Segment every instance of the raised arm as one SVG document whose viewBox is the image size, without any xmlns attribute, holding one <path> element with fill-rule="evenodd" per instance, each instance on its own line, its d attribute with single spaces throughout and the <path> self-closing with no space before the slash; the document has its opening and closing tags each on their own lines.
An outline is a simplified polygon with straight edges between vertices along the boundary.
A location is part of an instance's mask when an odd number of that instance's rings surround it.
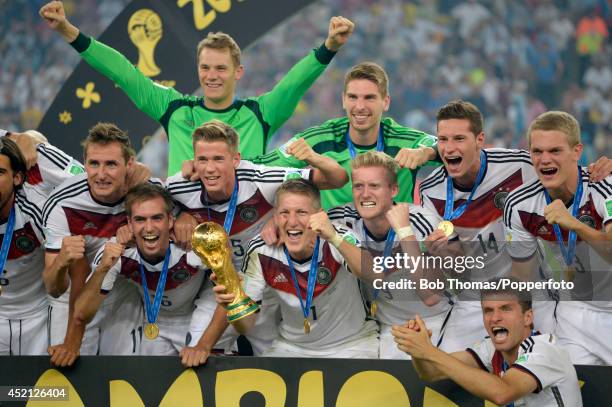
<svg viewBox="0 0 612 407">
<path fill-rule="evenodd" d="M 309 227 L 323 239 L 327 241 L 332 245 L 337 248 L 340 253 L 345 260 L 348 267 L 355 276 L 366 281 L 370 281 L 374 278 L 371 272 L 372 268 L 372 259 L 369 252 L 358 247 L 353 243 L 349 241 L 348 236 L 342 236 L 334 227 L 325 212 L 322 210 L 310 216 L 309 223 Z"/>
<path fill-rule="evenodd" d="M 300 100 L 325 69 L 335 54 L 348 40 L 354 29 L 354 24 L 349 20 L 343 17 L 337 16 L 330 19 L 327 39 L 323 45 L 309 54 L 293 66 L 287 73 L 274 87 L 270 92 L 266 93 L 259 98 L 260 105 L 265 121 L 270 124 L 270 130 L 266 136 L 266 141 L 293 113 Z"/>
<path fill-rule="evenodd" d="M 299 160 L 305 162 L 313 168 L 312 182 L 320 189 L 331 189 L 340 188 L 346 184 L 349 180 L 346 170 L 339 165 L 336 161 L 329 157 L 324 156 L 315 152 L 310 145 L 306 142 L 304 138 L 300 138 L 291 144 L 287 149 L 287 153 Z"/>
<path fill-rule="evenodd" d="M 160 120 L 166 111 L 168 106 L 171 101 L 182 96 L 181 94 L 172 88 L 157 85 L 136 68 L 126 57 L 114 49 L 87 36 L 67 20 L 62 1 L 52 1 L 41 8 L 39 14 L 47 21 L 48 25 L 62 36 L 83 58 L 90 66 L 117 84 L 128 96 L 139 109 L 155 120 Z"/>
<path fill-rule="evenodd" d="M 73 263 L 78 261 L 82 261 L 86 263 L 84 259 L 85 247 L 85 240 L 83 236 L 67 236 L 62 241 L 61 247 L 59 252 L 53 252 L 47 251 L 45 254 L 45 267 L 43 273 L 43 280 L 48 294 L 55 298 L 66 292 L 70 284 L 69 270 Z"/>
</svg>

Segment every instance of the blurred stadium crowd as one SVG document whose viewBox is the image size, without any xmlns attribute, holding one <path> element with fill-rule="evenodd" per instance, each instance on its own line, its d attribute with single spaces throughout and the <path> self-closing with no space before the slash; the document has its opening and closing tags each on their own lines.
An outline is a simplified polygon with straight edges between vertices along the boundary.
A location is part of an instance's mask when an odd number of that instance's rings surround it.
<svg viewBox="0 0 612 407">
<path fill-rule="evenodd" d="M 450 0 L 319 0 L 274 29 L 244 53 L 244 62 L 247 72 L 237 90 L 238 96 L 250 96 L 269 90 L 298 59 L 322 40 L 330 15 L 344 15 L 356 23 L 355 35 L 302 101 L 295 114 L 276 136 L 272 147 L 283 142 L 297 132 L 331 118 L 344 115 L 340 102 L 343 73 L 358 61 L 370 60 L 383 64 L 390 77 L 391 106 L 389 114 L 401 123 L 435 134 L 435 111 L 450 99 L 460 97 L 475 103 L 485 115 L 486 132 L 490 145 L 504 147 L 524 147 L 523 135 L 527 125 L 539 114 L 552 108 L 571 112 L 581 122 L 587 162 L 603 154 L 612 155 L 612 47 L 609 40 L 612 18 L 609 0 L 470 0 L 466 1 Z M 44 25 L 37 13 L 44 0 L 0 0 L 0 66 L 0 127 L 17 130 L 35 128 L 65 80 L 79 61 L 79 57 L 63 41 Z M 129 0 L 66 0 L 65 5 L 70 19 L 90 35 L 99 36 Z"/>
</svg>

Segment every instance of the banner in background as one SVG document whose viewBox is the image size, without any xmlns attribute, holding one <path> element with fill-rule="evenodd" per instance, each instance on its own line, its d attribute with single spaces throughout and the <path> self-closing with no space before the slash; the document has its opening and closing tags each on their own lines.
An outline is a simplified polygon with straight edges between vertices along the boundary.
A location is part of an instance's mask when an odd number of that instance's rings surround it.
<svg viewBox="0 0 612 407">
<path fill-rule="evenodd" d="M 222 31 L 231 35 L 243 50 L 276 25 L 315 0 L 294 0 L 288 1 L 258 0 L 134 0 L 125 8 L 100 37 L 100 41 L 114 48 L 123 54 L 147 76 L 158 83 L 175 88 L 182 93 L 190 94 L 199 88 L 196 59 L 196 45 L 211 31 Z M 137 109 L 123 92 L 110 81 L 81 61 L 61 89 L 43 118 L 38 130 L 47 136 L 52 143 L 74 157 L 82 157 L 81 141 L 86 137 L 88 129 L 99 122 L 112 122 L 128 132 L 136 151 L 140 150 L 146 140 L 160 128 L 159 124 Z M 65 52 L 76 52 L 67 44 Z"/>
<path fill-rule="evenodd" d="M 161 406 L 278 407 L 290 406 L 307 407 L 369 407 L 374 406 L 397 407 L 417 406 L 432 407 L 494 407 L 492 403 L 477 399 L 450 381 L 428 384 L 419 380 L 409 361 L 388 360 L 310 359 L 236 357 L 211 357 L 206 365 L 193 369 L 183 369 L 177 357 L 81 357 L 72 368 L 58 370 L 50 368 L 48 357 L 0 357 L 0 388 L 4 393 L 0 395 L 0 405 L 5 405 L 7 389 L 23 386 L 34 386 L 67 390 L 65 400 L 53 406 Z M 609 379 L 612 374 L 612 367 L 577 366 L 578 376 L 583 383 L 582 392 L 585 406 L 612 406 L 612 395 L 609 389 Z"/>
</svg>

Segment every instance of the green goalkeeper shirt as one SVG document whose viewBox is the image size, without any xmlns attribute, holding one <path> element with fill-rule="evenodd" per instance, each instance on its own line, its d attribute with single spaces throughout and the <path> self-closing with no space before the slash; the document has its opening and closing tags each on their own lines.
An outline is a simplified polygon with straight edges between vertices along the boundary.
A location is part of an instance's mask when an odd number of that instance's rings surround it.
<svg viewBox="0 0 612 407">
<path fill-rule="evenodd" d="M 172 175 L 179 171 L 184 160 L 193 159 L 192 134 L 195 128 L 212 119 L 217 119 L 229 124 L 236 129 L 240 137 L 240 150 L 242 157 L 246 159 L 262 155 L 271 136 L 293 113 L 300 99 L 325 69 L 335 53 L 330 51 L 323 45 L 310 53 L 296 64 L 275 86 L 272 90 L 259 96 L 235 100 L 231 106 L 222 110 L 207 109 L 204 105 L 204 98 L 183 94 L 172 88 L 159 85 L 144 75 L 122 54 L 110 47 L 80 33 L 76 40 L 71 44 L 90 66 L 117 84 L 139 109 L 161 124 L 164 128 L 169 140 L 168 174 Z"/>
<path fill-rule="evenodd" d="M 330 157 L 336 161 L 351 175 L 350 167 L 351 157 L 346 141 L 346 135 L 349 125 L 348 118 L 344 117 L 327 121 L 321 125 L 310 128 L 296 135 L 282 146 L 261 157 L 255 158 L 253 162 L 270 166 L 277 166 L 301 168 L 307 166 L 306 162 L 299 160 L 286 153 L 287 146 L 297 139 L 302 138 L 312 147 L 315 152 Z M 390 118 L 383 118 L 381 122 L 385 153 L 393 157 L 403 148 L 433 147 L 437 141 L 435 137 L 426 133 L 400 125 Z M 352 202 L 352 184 L 350 182 L 341 188 L 321 191 L 322 206 L 326 209 Z M 398 174 L 399 192 L 397 200 L 403 202 L 413 202 L 414 181 L 417 173 L 408 169 L 401 169 Z M 368 146 L 355 145 L 356 152 L 359 154 L 376 149 L 376 143 Z"/>
</svg>

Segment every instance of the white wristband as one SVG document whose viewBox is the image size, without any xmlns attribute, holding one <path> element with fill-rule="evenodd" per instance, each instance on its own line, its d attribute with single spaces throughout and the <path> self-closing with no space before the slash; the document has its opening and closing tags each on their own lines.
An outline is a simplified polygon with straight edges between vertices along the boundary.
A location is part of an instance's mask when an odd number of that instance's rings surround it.
<svg viewBox="0 0 612 407">
<path fill-rule="evenodd" d="M 343 240 L 342 236 L 340 234 L 336 233 L 334 237 L 332 237 L 329 241 L 329 243 L 333 245 L 334 247 L 339 248 L 339 247 Z"/>
<path fill-rule="evenodd" d="M 402 240 L 408 237 L 413 236 L 415 235 L 411 226 L 401 227 L 397 232 L 397 236 L 398 236 L 400 240 Z"/>
</svg>

